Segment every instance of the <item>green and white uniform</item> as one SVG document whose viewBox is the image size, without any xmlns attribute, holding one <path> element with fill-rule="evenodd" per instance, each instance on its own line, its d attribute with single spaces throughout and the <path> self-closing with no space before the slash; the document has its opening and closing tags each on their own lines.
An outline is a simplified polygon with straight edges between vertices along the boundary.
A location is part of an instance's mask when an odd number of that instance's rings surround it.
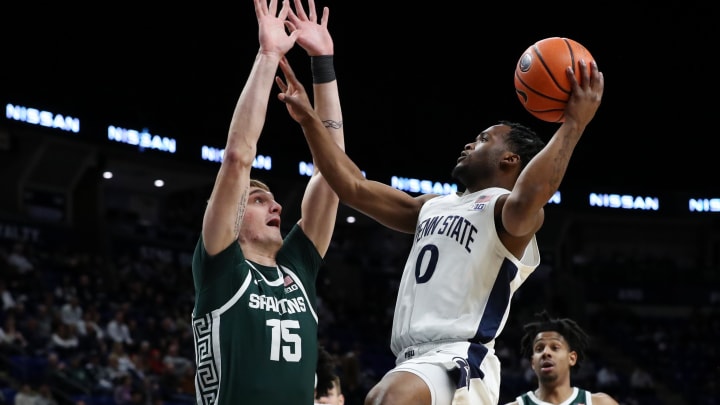
<svg viewBox="0 0 720 405">
<path fill-rule="evenodd" d="M 233 243 L 220 253 L 212 257 L 207 254 L 202 238 L 198 241 L 193 258 L 192 269 L 196 293 L 192 320 L 197 368 L 195 380 L 197 403 L 223 405 L 313 404 L 318 338 L 315 283 L 322 259 L 316 248 L 296 224 L 286 237 L 276 257 L 277 267 L 266 267 L 246 260 L 238 243 Z"/>
<path fill-rule="evenodd" d="M 567 399 L 560 404 L 562 405 L 592 405 L 592 401 L 591 392 L 575 387 L 573 387 L 572 395 Z M 528 391 L 528 392 L 515 398 L 519 405 L 553 405 L 537 398 L 532 391 Z"/>
</svg>

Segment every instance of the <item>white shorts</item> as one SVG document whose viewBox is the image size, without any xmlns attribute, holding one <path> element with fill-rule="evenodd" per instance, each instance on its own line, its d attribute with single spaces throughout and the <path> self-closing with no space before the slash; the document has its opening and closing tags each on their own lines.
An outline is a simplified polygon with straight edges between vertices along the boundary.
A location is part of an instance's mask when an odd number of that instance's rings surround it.
<svg viewBox="0 0 720 405">
<path fill-rule="evenodd" d="M 397 355 L 396 366 L 389 373 L 399 371 L 411 372 L 421 378 L 427 385 L 431 393 L 432 405 L 495 405 L 499 402 L 500 379 L 500 363 L 492 347 L 466 342 L 448 342 L 446 343 L 432 343 L 413 346 L 404 349 Z"/>
<path fill-rule="evenodd" d="M 451 399 L 455 392 L 454 384 L 445 368 L 441 365 L 430 363 L 422 363 L 411 361 L 407 361 L 390 370 L 389 373 L 400 371 L 410 372 L 416 375 L 422 379 L 428 387 L 431 393 L 431 405 L 451 405 Z"/>
</svg>

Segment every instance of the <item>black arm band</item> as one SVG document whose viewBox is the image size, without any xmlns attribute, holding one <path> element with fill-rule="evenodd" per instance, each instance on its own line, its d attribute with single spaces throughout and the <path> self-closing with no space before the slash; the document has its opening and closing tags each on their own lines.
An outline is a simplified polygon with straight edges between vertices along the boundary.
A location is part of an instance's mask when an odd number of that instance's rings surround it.
<svg viewBox="0 0 720 405">
<path fill-rule="evenodd" d="M 333 62 L 333 55 L 321 55 L 317 56 L 311 56 L 311 70 L 314 84 L 318 84 L 330 82 L 337 79 L 336 78 Z"/>
</svg>

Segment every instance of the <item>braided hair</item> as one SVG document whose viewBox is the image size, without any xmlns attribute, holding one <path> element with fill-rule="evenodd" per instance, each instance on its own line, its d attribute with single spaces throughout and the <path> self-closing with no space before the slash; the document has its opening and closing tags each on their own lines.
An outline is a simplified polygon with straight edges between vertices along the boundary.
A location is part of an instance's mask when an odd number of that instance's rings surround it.
<svg viewBox="0 0 720 405">
<path fill-rule="evenodd" d="M 498 124 L 509 126 L 511 129 L 506 138 L 506 143 L 511 151 L 520 156 L 521 168 L 524 168 L 542 149 L 546 144 L 537 134 L 537 133 L 528 127 L 522 124 L 505 120 L 500 120 Z"/>
<path fill-rule="evenodd" d="M 533 353 L 534 340 L 538 333 L 542 332 L 553 331 L 559 333 L 568 344 L 571 351 L 575 351 L 577 354 L 576 368 L 580 368 L 582 361 L 586 358 L 585 351 L 588 346 L 590 338 L 586 332 L 573 320 L 568 318 L 552 318 L 546 309 L 535 315 L 538 320 L 528 323 L 523 326 L 525 333 L 521 339 L 520 344 L 520 349 L 523 356 L 527 358 L 532 357 Z"/>
</svg>

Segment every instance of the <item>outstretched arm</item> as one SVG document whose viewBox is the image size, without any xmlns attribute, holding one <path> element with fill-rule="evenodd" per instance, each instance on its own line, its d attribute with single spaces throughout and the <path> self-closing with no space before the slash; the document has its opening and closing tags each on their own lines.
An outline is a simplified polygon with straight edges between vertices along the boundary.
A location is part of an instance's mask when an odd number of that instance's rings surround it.
<svg viewBox="0 0 720 405">
<path fill-rule="evenodd" d="M 315 110 L 335 144 L 344 150 L 344 130 L 338 85 L 334 72 L 333 60 L 334 54 L 334 44 L 328 29 L 329 9 L 325 6 L 319 24 L 314 0 L 308 0 L 308 10 L 303 9 L 302 0 L 294 0 L 295 11 L 290 10 L 288 16 L 288 28 L 293 32 L 298 32 L 297 43 L 309 54 L 312 64 L 314 99 Z M 318 169 L 314 161 L 314 170 L 306 188 L 301 204 L 301 216 L 299 223 L 306 235 L 312 240 L 321 256 L 325 256 L 330 243 L 335 225 L 339 199 L 327 183 Z"/>
<path fill-rule="evenodd" d="M 565 174 L 572 154 L 586 127 L 593 118 L 600 105 L 604 89 L 604 77 L 594 60 L 588 67 L 585 61 L 580 61 L 581 82 L 577 81 L 570 66 L 567 70 L 567 75 L 572 85 L 572 92 L 565 110 L 565 120 L 546 145 L 528 164 L 523 170 L 505 202 L 502 213 L 502 222 L 505 230 L 512 236 L 521 237 L 532 234 L 542 225 L 543 215 L 543 207 L 558 189 Z"/>
<path fill-rule="evenodd" d="M 280 64 L 287 84 L 279 76 L 276 80 L 281 92 L 278 96 L 286 105 L 290 114 L 302 127 L 316 164 L 327 181 L 335 191 L 342 202 L 367 215 L 389 228 L 408 233 L 414 233 L 418 214 L 423 202 L 432 196 L 428 195 L 414 198 L 406 193 L 382 183 L 365 179 L 361 171 L 334 141 L 324 126 L 317 112 L 313 110 L 303 86 L 297 79 L 287 60 L 283 59 Z"/>
<path fill-rule="evenodd" d="M 297 34 L 293 33 L 288 36 L 284 25 L 290 8 L 288 0 L 282 1 L 282 7 L 278 13 L 278 0 L 254 0 L 255 10 L 259 27 L 259 39 L 260 47 L 245 85 L 240 95 L 232 116 L 223 158 L 203 219 L 202 234 L 206 250 L 211 256 L 218 253 L 237 240 L 246 205 L 252 165 L 256 152 L 257 143 L 264 125 L 269 98 L 279 61 L 294 44 Z"/>
</svg>

